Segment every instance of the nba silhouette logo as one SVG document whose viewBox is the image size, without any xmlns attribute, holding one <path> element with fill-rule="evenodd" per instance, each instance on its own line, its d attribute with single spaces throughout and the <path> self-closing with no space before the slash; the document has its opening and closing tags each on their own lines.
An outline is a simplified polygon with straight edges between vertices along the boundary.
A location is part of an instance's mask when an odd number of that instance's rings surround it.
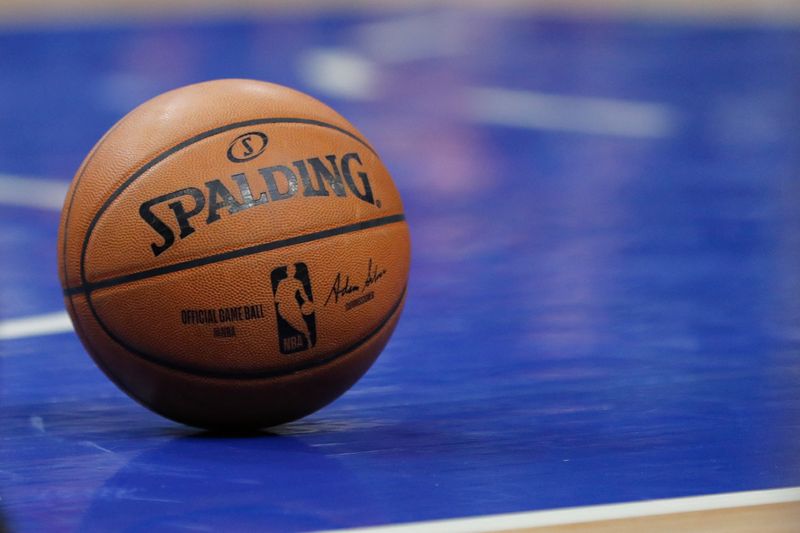
<svg viewBox="0 0 800 533">
<path fill-rule="evenodd" d="M 294 265 L 280 266 L 271 271 L 271 283 L 274 299 L 278 327 L 280 352 L 284 354 L 290 354 L 306 350 L 316 345 L 316 323 L 311 285 L 307 265 L 303 263 L 295 263 Z"/>
</svg>

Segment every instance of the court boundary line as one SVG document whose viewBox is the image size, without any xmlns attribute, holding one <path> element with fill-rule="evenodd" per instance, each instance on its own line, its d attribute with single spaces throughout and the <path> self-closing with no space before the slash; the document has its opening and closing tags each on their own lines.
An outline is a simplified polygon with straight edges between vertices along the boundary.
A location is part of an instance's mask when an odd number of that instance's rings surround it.
<svg viewBox="0 0 800 533">
<path fill-rule="evenodd" d="M 68 332 L 73 330 L 72 323 L 66 311 L 58 311 L 48 313 L 0 320 L 0 341 L 57 334 Z"/>
<path fill-rule="evenodd" d="M 69 181 L 56 179 L 6 173 L 0 173 L 0 205 L 57 211 L 61 211 L 69 186 Z"/>
<path fill-rule="evenodd" d="M 800 487 L 737 492 L 613 504 L 607 504 L 556 509 L 426 521 L 325 531 L 321 533 L 404 533 L 482 533 L 517 530 L 521 529 L 586 524 L 594 522 L 672 515 L 684 513 L 730 509 L 796 502 L 800 502 Z"/>
<path fill-rule="evenodd" d="M 495 87 L 474 87 L 467 87 L 468 119 L 484 125 L 496 125 L 535 130 L 650 139 L 669 138 L 678 130 L 680 119 L 678 112 L 665 103 L 594 96 L 572 95 Z"/>
</svg>

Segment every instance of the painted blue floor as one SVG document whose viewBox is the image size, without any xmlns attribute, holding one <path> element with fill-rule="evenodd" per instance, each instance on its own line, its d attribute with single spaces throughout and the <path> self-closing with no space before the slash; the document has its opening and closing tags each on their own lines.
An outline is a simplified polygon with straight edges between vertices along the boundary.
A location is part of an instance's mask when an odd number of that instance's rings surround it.
<svg viewBox="0 0 800 533">
<path fill-rule="evenodd" d="M 310 417 L 256 436 L 224 437 L 177 425 L 148 412 L 121 393 L 96 369 L 73 333 L 0 342 L 0 504 L 12 531 L 293 530 L 342 527 L 800 485 L 800 42 L 800 29 L 476 14 L 439 11 L 430 14 L 442 36 L 395 55 L 374 47 L 369 29 L 392 16 L 344 15 L 1 31 L 0 35 L 0 173 L 68 180 L 96 140 L 129 109 L 164 90 L 211 78 L 242 77 L 273 81 L 313 93 L 348 116 L 380 152 L 403 194 L 413 242 L 413 265 L 406 309 L 393 339 L 372 370 L 343 398 Z M 487 125 L 470 115 L 470 87 L 488 87 L 656 103 L 668 112 L 672 124 L 663 135 L 638 137 Z M 58 212 L 0 205 L 0 320 L 63 310 L 54 257 Z M 378 64 L 379 81 L 368 99 L 340 98 L 318 91 L 303 74 L 304 57 L 315 48 L 346 50 Z"/>
</svg>

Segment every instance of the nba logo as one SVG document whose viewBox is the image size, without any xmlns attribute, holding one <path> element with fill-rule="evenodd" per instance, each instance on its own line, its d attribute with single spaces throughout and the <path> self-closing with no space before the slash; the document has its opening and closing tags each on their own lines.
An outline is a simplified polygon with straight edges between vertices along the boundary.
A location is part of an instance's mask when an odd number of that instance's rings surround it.
<svg viewBox="0 0 800 533">
<path fill-rule="evenodd" d="M 296 263 L 292 265 L 274 268 L 271 273 L 271 283 L 278 326 L 280 352 L 284 354 L 290 354 L 306 350 L 316 345 L 316 323 L 311 285 L 307 265 L 303 263 Z"/>
</svg>

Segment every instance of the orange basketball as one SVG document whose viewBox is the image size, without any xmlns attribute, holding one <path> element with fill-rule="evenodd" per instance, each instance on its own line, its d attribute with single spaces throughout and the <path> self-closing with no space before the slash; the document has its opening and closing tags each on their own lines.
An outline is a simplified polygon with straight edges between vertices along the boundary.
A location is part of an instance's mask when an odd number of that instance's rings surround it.
<svg viewBox="0 0 800 533">
<path fill-rule="evenodd" d="M 378 155 L 353 126 L 333 110 L 309 96 L 278 85 L 248 80 L 219 80 L 179 88 L 148 101 L 124 117 L 95 145 L 75 177 L 64 204 L 59 233 L 59 269 L 66 305 L 80 339 L 99 367 L 127 394 L 163 416 L 191 425 L 216 428 L 266 427 L 297 419 L 326 405 L 352 386 L 372 364 L 395 329 L 405 297 L 410 255 L 408 230 L 399 194 Z"/>
</svg>

